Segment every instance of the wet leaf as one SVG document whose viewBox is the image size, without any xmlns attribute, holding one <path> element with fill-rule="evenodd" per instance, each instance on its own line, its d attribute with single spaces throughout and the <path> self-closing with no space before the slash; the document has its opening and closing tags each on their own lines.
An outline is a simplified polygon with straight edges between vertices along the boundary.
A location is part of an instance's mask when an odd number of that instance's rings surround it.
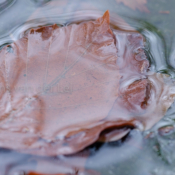
<svg viewBox="0 0 175 175">
<path fill-rule="evenodd" d="M 50 175 L 48 174 L 44 174 L 32 172 L 31 172 L 26 175 Z M 67 175 L 65 174 L 52 174 L 55 175 Z M 76 174 L 75 173 L 75 175 L 76 175 Z"/>
<path fill-rule="evenodd" d="M 80 172 L 80 174 L 78 170 L 74 173 L 60 174 L 51 174 L 54 175 L 77 175 L 81 174 L 92 175 L 99 175 L 101 174 L 94 171 L 89 170 L 85 172 Z M 30 172 L 27 174 L 25 175 L 52 175 L 49 173 L 50 174 L 43 173 Z"/>
<path fill-rule="evenodd" d="M 122 3 L 132 9 L 135 10 L 137 9 L 143 12 L 147 12 L 148 14 L 149 11 L 147 7 L 146 6 L 147 0 L 116 0 L 118 4 L 119 3 Z"/>
<path fill-rule="evenodd" d="M 170 106 L 174 99 L 174 86 L 167 82 L 167 77 L 164 78 L 162 74 L 147 73 L 149 63 L 144 52 L 144 39 L 142 35 L 136 32 L 118 31 L 116 30 L 112 31 L 110 27 L 109 12 L 107 11 L 103 16 L 94 21 L 84 22 L 63 27 L 59 27 L 56 25 L 40 27 L 26 32 L 22 38 L 10 45 L 5 46 L 0 53 L 0 109 L 1 113 L 0 120 L 0 146 L 32 154 L 47 155 L 51 155 L 72 154 L 82 150 L 98 140 L 103 141 L 112 141 L 117 140 L 126 135 L 130 129 L 137 128 L 141 130 L 148 129 L 163 117 L 166 111 Z"/>
<path fill-rule="evenodd" d="M 90 168 L 86 169 L 85 167 L 87 159 L 90 154 L 90 152 L 87 148 L 86 150 L 83 150 L 83 151 L 73 155 L 57 157 L 53 158 L 54 157 L 48 157 L 42 158 L 44 157 L 39 157 L 36 159 L 37 163 L 36 169 L 28 173 L 27 175 L 68 175 L 80 175 L 84 174 L 89 175 L 100 175 L 100 173 L 94 170 L 88 169 Z"/>
</svg>

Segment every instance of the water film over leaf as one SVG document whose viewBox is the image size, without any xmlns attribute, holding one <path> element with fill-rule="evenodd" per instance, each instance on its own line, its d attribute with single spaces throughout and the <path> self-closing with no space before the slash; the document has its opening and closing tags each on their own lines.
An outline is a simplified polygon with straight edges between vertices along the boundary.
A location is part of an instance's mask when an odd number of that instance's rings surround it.
<svg viewBox="0 0 175 175">
<path fill-rule="evenodd" d="M 79 24 L 73 24 L 63 27 L 59 27 L 56 25 L 48 26 L 32 29 L 24 34 L 22 38 L 15 42 L 4 47 L 0 53 L 0 109 L 1 113 L 0 120 L 0 146 L 6 148 L 12 149 L 27 153 L 42 155 L 69 155 L 81 151 L 86 147 L 97 141 L 115 141 L 125 136 L 131 129 L 136 128 L 143 130 L 148 129 L 161 119 L 174 100 L 174 89 L 172 85 L 166 81 L 168 79 L 161 74 L 151 73 L 148 74 L 149 63 L 144 52 L 144 39 L 142 35 L 137 32 L 112 31 L 110 25 L 109 12 L 107 11 L 103 16 L 94 21 L 83 22 Z"/>
</svg>

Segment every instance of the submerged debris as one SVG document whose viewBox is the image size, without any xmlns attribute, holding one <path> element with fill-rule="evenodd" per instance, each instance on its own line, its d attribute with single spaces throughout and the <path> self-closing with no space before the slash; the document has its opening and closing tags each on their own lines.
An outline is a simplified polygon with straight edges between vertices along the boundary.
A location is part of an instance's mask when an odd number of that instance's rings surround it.
<svg viewBox="0 0 175 175">
<path fill-rule="evenodd" d="M 1 60 L 0 65 L 0 109 L 1 113 L 0 120 L 0 146 L 5 148 L 14 149 L 23 152 L 42 155 L 51 155 L 72 154 L 77 152 L 97 141 L 115 141 L 126 135 L 131 129 L 136 128 L 143 130 L 148 129 L 161 119 L 174 100 L 175 93 L 173 84 L 163 82 L 166 78 L 161 74 L 151 73 L 147 73 L 149 63 L 144 52 L 144 39 L 142 35 L 137 32 L 132 32 L 112 31 L 110 27 L 109 12 L 107 11 L 103 16 L 95 21 L 84 22 L 63 27 L 59 27 L 56 25 L 41 27 L 25 33 L 24 37 L 14 43 L 3 48 L 0 53 Z"/>
</svg>

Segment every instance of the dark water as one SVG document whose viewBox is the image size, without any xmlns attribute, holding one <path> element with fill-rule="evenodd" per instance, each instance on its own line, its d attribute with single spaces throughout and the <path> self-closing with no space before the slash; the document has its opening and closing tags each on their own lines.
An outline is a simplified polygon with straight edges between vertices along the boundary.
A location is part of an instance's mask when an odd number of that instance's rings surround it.
<svg viewBox="0 0 175 175">
<path fill-rule="evenodd" d="M 93 1 L 75 0 L 77 1 L 63 0 L 52 1 L 50 0 L 0 0 L 0 46 L 13 42 L 22 36 L 23 32 L 31 28 L 50 24 L 67 25 L 74 22 L 79 22 L 92 19 L 99 17 L 108 9 L 111 13 L 111 26 L 117 26 L 124 30 L 133 30 L 133 28 L 141 32 L 145 37 L 147 42 L 146 51 L 148 57 L 151 63 L 151 68 L 153 71 L 165 73 L 169 75 L 173 78 L 175 77 L 175 49 L 174 30 L 175 26 L 174 19 L 175 11 L 174 13 L 175 2 L 172 0 L 168 1 L 164 0 L 157 0 L 153 1 L 149 0 L 147 6 L 151 13 L 144 13 L 139 11 L 130 9 L 122 4 L 118 4 L 113 0 L 97 0 Z M 134 129 L 127 137 L 117 142 L 101 144 L 95 144 L 87 149 L 88 154 L 82 153 L 73 156 L 43 157 L 27 155 L 4 149 L 0 149 L 0 175 L 23 175 L 31 171 L 35 171 L 47 174 L 65 173 L 75 174 L 79 171 L 79 174 L 95 174 L 98 172 L 105 175 L 173 175 L 175 171 L 174 165 L 175 163 L 175 131 L 174 127 L 175 123 L 175 104 L 173 104 L 164 118 L 149 131 L 142 133 Z M 122 20 L 118 20 L 118 15 L 127 22 L 130 26 L 126 25 Z M 168 15 L 161 11 L 169 11 Z M 85 165 L 86 173 L 82 169 Z"/>
</svg>

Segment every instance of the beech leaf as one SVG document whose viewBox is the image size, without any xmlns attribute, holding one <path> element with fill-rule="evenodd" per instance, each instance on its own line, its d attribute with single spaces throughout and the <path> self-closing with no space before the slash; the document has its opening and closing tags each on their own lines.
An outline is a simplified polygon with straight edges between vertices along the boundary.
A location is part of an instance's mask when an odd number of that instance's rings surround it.
<svg viewBox="0 0 175 175">
<path fill-rule="evenodd" d="M 12 149 L 27 153 L 42 155 L 66 155 L 78 152 L 97 141 L 114 141 L 119 139 L 128 134 L 131 129 L 136 128 L 143 130 L 148 129 L 161 119 L 174 100 L 174 91 L 173 86 L 169 83 L 165 83 L 163 75 L 154 73 L 147 75 L 147 71 L 149 63 L 144 52 L 144 39 L 142 35 L 137 32 L 111 31 L 109 13 L 108 11 L 101 17 L 96 20 L 60 27 L 56 25 L 46 26 L 33 29 L 25 33 L 23 37 L 17 41 L 4 47 L 0 52 L 0 109 L 1 113 L 0 120 L 0 146 L 6 148 Z"/>
</svg>

